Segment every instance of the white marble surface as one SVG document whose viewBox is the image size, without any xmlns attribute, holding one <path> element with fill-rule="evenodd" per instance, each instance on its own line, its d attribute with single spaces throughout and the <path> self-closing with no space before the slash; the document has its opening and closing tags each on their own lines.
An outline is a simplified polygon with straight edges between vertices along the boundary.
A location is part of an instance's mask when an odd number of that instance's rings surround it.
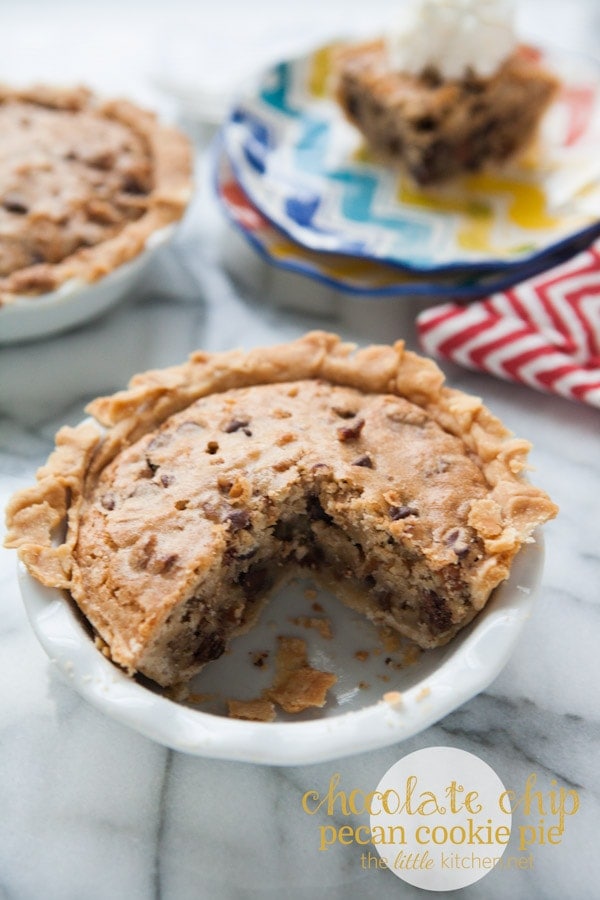
<svg viewBox="0 0 600 900">
<path fill-rule="evenodd" d="M 561 507 L 560 517 L 546 529 L 547 563 L 538 606 L 506 668 L 489 689 L 441 722 L 402 745 L 324 765 L 279 769 L 197 759 L 167 750 L 101 716 L 56 675 L 28 626 L 17 588 L 14 553 L 0 548 L 0 900 L 113 900 L 279 898 L 382 898 L 424 896 L 387 872 L 361 868 L 361 847 L 339 845 L 319 853 L 316 821 L 301 811 L 301 794 L 310 789 L 324 791 L 332 774 L 339 771 L 344 786 L 372 790 L 390 764 L 421 746 L 448 745 L 468 749 L 490 764 L 507 786 L 519 787 L 533 770 L 545 791 L 553 780 L 580 793 L 581 809 L 568 823 L 560 846 L 535 848 L 533 871 L 494 872 L 462 893 L 467 898 L 569 898 L 591 900 L 599 896 L 600 750 L 600 524 L 600 434 L 598 412 L 447 366 L 453 385 L 479 394 L 516 432 L 534 441 L 534 477 Z M 222 265 L 225 248 L 233 246 L 213 202 L 200 155 L 199 196 L 172 250 L 163 252 L 148 284 L 104 318 L 63 336 L 41 342 L 0 348 L 0 508 L 15 490 L 31 482 L 36 467 L 47 457 L 57 427 L 80 420 L 85 403 L 97 394 L 117 390 L 138 370 L 176 363 L 194 348 L 218 349 L 278 342 L 324 324 L 357 341 L 404 336 L 413 345 L 415 304 L 347 302 L 334 322 L 285 310 L 263 297 L 274 277 L 260 269 L 244 287 L 235 284 Z M 11 51 L 0 62 L 1 77 L 36 75 L 54 59 L 60 73 L 110 86 L 127 83 L 134 93 L 153 93 L 147 77 L 151 45 L 167 16 L 166 4 L 53 4 L 5 3 L 3 35 Z M 521 13 L 530 31 L 582 50 L 592 49 L 600 36 L 598 6 L 591 3 L 558 4 L 525 4 Z M 237 42 L 245 8 L 241 2 L 219 5 Z M 209 11 L 209 4 L 169 3 L 171 21 Z M 274 17 L 291 29 L 291 23 L 273 3 L 254 6 Z M 342 3 L 329 8 L 326 28 L 342 23 Z M 317 3 L 303 4 L 303 21 L 315 20 Z M 61 54 L 61 40 L 74 43 L 74 51 Z M 366 11 L 353 2 L 357 18 Z"/>
</svg>

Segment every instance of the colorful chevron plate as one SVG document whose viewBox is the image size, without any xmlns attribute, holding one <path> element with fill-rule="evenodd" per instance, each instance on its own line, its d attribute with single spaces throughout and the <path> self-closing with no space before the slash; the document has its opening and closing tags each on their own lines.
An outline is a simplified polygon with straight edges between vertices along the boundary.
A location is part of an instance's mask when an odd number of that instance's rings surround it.
<svg viewBox="0 0 600 900">
<path fill-rule="evenodd" d="M 470 175 L 437 189 L 417 190 L 395 171 L 372 161 L 357 131 L 346 122 L 333 97 L 333 59 L 338 45 L 330 45 L 298 59 L 281 63 L 267 71 L 236 105 L 223 129 L 224 147 L 239 184 L 261 213 L 291 239 L 308 249 L 384 262 L 417 272 L 450 271 L 457 269 L 496 270 L 543 259 L 545 255 L 579 251 L 600 234 L 600 171 L 597 149 L 600 132 L 600 68 L 595 61 L 572 54 L 543 51 L 546 64 L 562 78 L 563 90 L 547 116 L 537 151 L 503 173 Z"/>
<path fill-rule="evenodd" d="M 465 300 L 480 298 L 492 293 L 504 290 L 547 268 L 548 257 L 534 262 L 482 274 L 470 270 L 461 274 L 457 271 L 447 274 L 410 272 L 368 259 L 340 254 L 322 253 L 301 246 L 269 222 L 249 199 L 240 184 L 236 181 L 231 165 L 223 151 L 217 146 L 214 159 L 214 174 L 216 194 L 222 209 L 230 223 L 266 262 L 289 272 L 303 275 L 348 294 L 367 298 L 388 297 L 420 298 Z M 556 260 L 557 264 L 565 257 L 561 255 Z"/>
</svg>

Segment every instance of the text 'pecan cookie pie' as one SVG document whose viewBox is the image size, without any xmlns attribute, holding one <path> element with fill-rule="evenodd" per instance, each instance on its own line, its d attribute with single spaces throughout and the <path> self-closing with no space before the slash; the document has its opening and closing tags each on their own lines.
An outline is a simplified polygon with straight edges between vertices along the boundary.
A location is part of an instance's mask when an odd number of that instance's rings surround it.
<svg viewBox="0 0 600 900">
<path fill-rule="evenodd" d="M 60 430 L 55 451 L 38 474 L 37 485 L 18 493 L 8 505 L 8 546 L 15 547 L 32 574 L 44 584 L 68 590 L 107 647 L 113 660 L 132 673 L 141 672 L 165 686 L 185 680 L 223 652 L 232 636 L 249 626 L 270 589 L 303 566 L 348 604 L 428 648 L 444 644 L 486 604 L 494 588 L 508 576 L 512 559 L 537 526 L 557 512 L 547 495 L 521 478 L 530 444 L 512 437 L 477 398 L 443 386 L 443 375 L 434 363 L 404 349 L 403 343 L 356 350 L 333 335 L 316 331 L 293 343 L 248 352 L 196 353 L 182 366 L 135 376 L 128 390 L 94 401 L 88 409 L 105 430 L 102 437 L 95 422 Z M 56 546 L 53 537 L 66 519 L 66 538 Z"/>
<path fill-rule="evenodd" d="M 0 306 L 21 295 L 34 296 L 51 291 L 73 277 L 91 283 L 140 253 L 151 233 L 182 216 L 191 194 L 191 154 L 188 140 L 179 132 L 159 123 L 154 115 L 124 100 L 100 101 L 88 89 L 55 89 L 40 87 L 16 91 L 0 85 Z"/>
</svg>

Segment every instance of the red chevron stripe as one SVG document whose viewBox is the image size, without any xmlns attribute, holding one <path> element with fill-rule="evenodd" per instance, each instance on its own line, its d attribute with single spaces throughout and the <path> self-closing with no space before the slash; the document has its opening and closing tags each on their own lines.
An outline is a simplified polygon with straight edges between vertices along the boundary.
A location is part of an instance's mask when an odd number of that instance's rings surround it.
<svg viewBox="0 0 600 900">
<path fill-rule="evenodd" d="M 530 335 L 532 330 L 525 326 L 520 328 L 516 326 L 514 330 L 495 339 L 482 344 L 472 349 L 469 354 L 470 359 L 480 367 L 484 367 L 486 356 L 506 346 L 523 337 Z M 497 316 L 495 324 L 501 319 Z"/>
<path fill-rule="evenodd" d="M 579 372 L 581 368 L 580 366 L 570 363 L 565 363 L 564 365 L 555 367 L 546 371 L 540 372 L 536 374 L 536 378 L 539 382 L 550 389 L 557 380 L 569 374 Z"/>
<path fill-rule="evenodd" d="M 595 365 L 600 365 L 600 336 L 594 328 L 588 317 L 582 308 L 582 303 L 592 296 L 600 296 L 600 284 L 583 286 L 573 295 L 568 298 L 584 330 L 586 338 L 586 348 L 590 357 L 595 360 Z"/>
<path fill-rule="evenodd" d="M 457 316 L 463 314 L 464 310 L 463 308 L 453 304 L 449 309 L 443 309 L 438 316 L 430 316 L 428 311 L 427 317 L 420 325 L 419 330 L 421 334 L 427 333 L 441 324 Z"/>
<path fill-rule="evenodd" d="M 547 345 L 541 345 L 537 347 L 521 353 L 502 362 L 505 371 L 516 380 L 522 380 L 523 377 L 520 372 L 521 368 L 539 358 L 555 353 L 555 349 Z M 530 376 L 532 381 L 537 381 L 537 375 Z M 532 330 L 531 334 L 536 334 Z"/>
<path fill-rule="evenodd" d="M 580 281 L 579 275 L 549 284 L 542 285 L 536 290 L 545 309 L 554 311 L 553 320 L 562 323 L 557 327 L 566 336 L 570 338 L 570 352 L 584 351 L 593 356 L 599 353 L 600 340 L 586 314 L 581 308 L 581 302 L 591 296 L 600 295 L 600 284 L 596 273 L 592 273 L 586 283 L 575 286 L 575 280 Z M 565 316 L 564 305 L 569 309 L 581 327 L 584 342 L 583 346 L 579 335 L 573 333 L 572 325 Z M 564 293 L 557 295 L 557 288 L 564 288 Z M 573 289 L 568 289 L 571 282 Z"/>
<path fill-rule="evenodd" d="M 442 341 L 439 346 L 439 352 L 446 355 L 452 355 L 455 350 L 465 343 L 484 332 L 495 324 L 495 320 L 490 316 L 484 320 L 468 327 L 456 334 Z M 462 315 L 462 311 L 457 314 Z"/>
<path fill-rule="evenodd" d="M 533 321 L 531 313 L 521 300 L 516 289 L 512 289 L 505 292 L 504 296 L 505 296 L 519 318 L 525 322 L 533 323 Z"/>
<path fill-rule="evenodd" d="M 595 249 L 581 254 L 576 258 L 558 267 L 550 277 L 546 274 L 530 281 L 527 296 L 521 299 L 520 294 L 523 290 L 518 287 L 508 290 L 504 295 L 520 317 L 524 320 L 539 325 L 540 323 L 536 321 L 535 311 L 532 305 L 532 293 L 535 292 L 547 298 L 549 303 L 554 302 L 546 296 L 548 289 L 562 282 L 568 283 L 573 277 L 588 273 L 595 275 L 600 259 L 600 255 Z M 561 327 L 557 329 L 565 334 L 565 329 Z M 570 333 L 567 328 L 566 333 Z"/>
<path fill-rule="evenodd" d="M 576 399 L 581 400 L 585 400 L 585 395 L 591 391 L 600 389 L 600 378 L 599 380 L 590 382 L 591 383 L 576 386 L 571 389 L 571 393 Z"/>
<path fill-rule="evenodd" d="M 267 221 L 262 215 L 249 201 L 245 193 L 235 180 L 230 180 L 221 185 L 220 189 L 224 198 L 234 207 L 237 216 L 240 222 L 250 230 L 257 230 L 266 225 Z"/>
<path fill-rule="evenodd" d="M 553 300 L 549 298 L 545 290 L 538 288 L 537 293 L 539 300 L 547 315 L 556 330 L 568 338 L 572 338 L 571 330 L 568 322 L 565 322 Z M 570 349 L 574 349 L 572 343 Z"/>
<path fill-rule="evenodd" d="M 565 87 L 561 93 L 561 98 L 565 100 L 570 114 L 570 119 L 566 137 L 564 141 L 564 146 L 571 146 L 576 143 L 585 132 L 588 126 L 591 114 L 595 104 L 596 90 L 592 87 Z"/>
<path fill-rule="evenodd" d="M 530 375 L 520 370 L 536 359 L 540 359 L 546 356 L 554 356 L 557 352 L 555 347 L 544 344 L 502 361 L 501 365 L 507 378 L 525 383 L 549 393 L 557 393 L 553 386 L 564 376 L 573 373 L 580 373 L 588 367 L 567 363 L 558 366 L 554 365 L 546 371 L 538 372 Z M 488 372 L 486 355 L 524 336 L 537 336 L 535 330 L 524 328 L 477 348 L 469 354 L 474 366 Z M 564 388 L 559 385 L 558 392 L 568 398 L 584 401 L 589 392 L 600 388 L 600 378 L 596 379 L 592 376 L 591 380 Z M 460 363 L 462 361 L 458 352 L 462 342 L 455 340 L 456 346 L 453 351 L 445 355 L 450 359 Z M 469 338 L 466 330 L 461 333 L 465 343 Z M 455 314 L 461 315 L 465 312 L 455 310 Z"/>
</svg>

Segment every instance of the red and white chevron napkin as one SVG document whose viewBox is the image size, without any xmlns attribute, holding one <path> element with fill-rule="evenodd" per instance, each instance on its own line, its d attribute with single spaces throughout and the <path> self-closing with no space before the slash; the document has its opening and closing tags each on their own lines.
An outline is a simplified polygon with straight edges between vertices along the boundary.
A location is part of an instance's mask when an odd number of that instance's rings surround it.
<svg viewBox="0 0 600 900">
<path fill-rule="evenodd" d="M 448 303 L 428 309 L 418 316 L 417 325 L 421 345 L 428 354 L 449 359 L 466 367 L 486 372 L 545 391 L 600 407 L 600 241 L 572 259 L 507 291 L 467 305 Z"/>
</svg>

